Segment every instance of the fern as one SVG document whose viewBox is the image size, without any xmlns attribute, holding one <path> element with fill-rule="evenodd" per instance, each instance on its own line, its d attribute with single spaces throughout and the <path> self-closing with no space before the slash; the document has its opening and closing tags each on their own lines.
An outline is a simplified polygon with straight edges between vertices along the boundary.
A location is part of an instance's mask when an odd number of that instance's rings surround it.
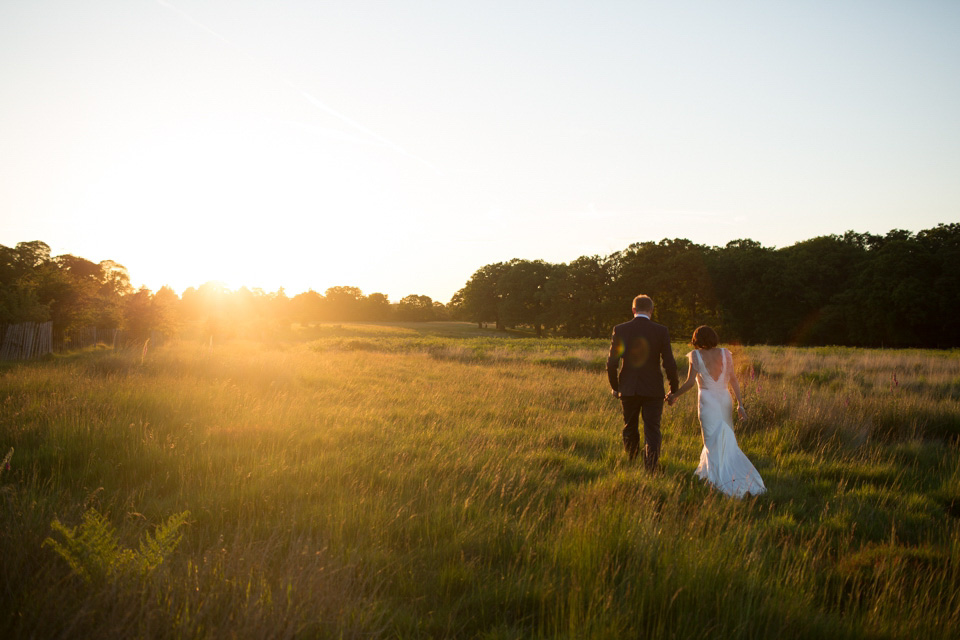
<svg viewBox="0 0 960 640">
<path fill-rule="evenodd" d="M 77 527 L 67 528 L 55 518 L 51 524 L 52 530 L 63 538 L 62 542 L 48 536 L 43 545 L 50 547 L 65 560 L 74 572 L 89 583 L 102 583 L 119 576 L 134 574 L 144 577 L 162 563 L 179 544 L 181 537 L 180 529 L 189 515 L 189 510 L 173 515 L 162 525 L 158 526 L 154 535 L 146 534 L 137 551 L 121 547 L 114 527 L 95 509 L 91 508 L 83 516 L 83 522 Z"/>
<path fill-rule="evenodd" d="M 157 527 L 153 537 L 148 532 L 140 543 L 139 552 L 136 557 L 139 573 L 147 574 L 162 563 L 167 556 L 178 546 L 182 536 L 180 529 L 185 523 L 190 511 L 185 511 L 169 517 L 166 523 Z"/>
</svg>

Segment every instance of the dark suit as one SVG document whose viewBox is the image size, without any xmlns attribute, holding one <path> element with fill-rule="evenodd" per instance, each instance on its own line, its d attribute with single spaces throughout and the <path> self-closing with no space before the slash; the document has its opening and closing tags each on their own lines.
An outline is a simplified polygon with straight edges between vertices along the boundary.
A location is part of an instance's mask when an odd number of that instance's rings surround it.
<svg viewBox="0 0 960 640">
<path fill-rule="evenodd" d="M 642 414 L 645 441 L 644 462 L 650 471 L 657 467 L 661 446 L 661 434 L 660 427 L 665 393 L 661 363 L 669 381 L 671 393 L 676 391 L 679 385 L 676 363 L 672 353 L 668 329 L 643 316 L 639 316 L 628 322 L 616 326 L 613 331 L 612 342 L 607 363 L 607 371 L 611 388 L 620 393 L 624 419 L 623 442 L 630 459 L 637 455 L 639 448 L 639 420 Z"/>
</svg>

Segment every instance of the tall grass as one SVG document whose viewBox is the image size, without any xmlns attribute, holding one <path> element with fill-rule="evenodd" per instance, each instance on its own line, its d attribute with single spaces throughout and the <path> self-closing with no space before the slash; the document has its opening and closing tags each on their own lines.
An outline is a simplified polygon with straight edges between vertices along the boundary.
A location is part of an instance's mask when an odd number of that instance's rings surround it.
<svg viewBox="0 0 960 640">
<path fill-rule="evenodd" d="M 11 637 L 561 637 L 849 637 L 955 638 L 960 623 L 960 358 L 956 352 L 738 348 L 736 356 L 750 419 L 737 426 L 738 441 L 763 475 L 769 494 L 739 502 L 719 495 L 692 477 L 701 444 L 692 395 L 664 413 L 664 474 L 650 477 L 621 453 L 619 410 L 605 386 L 605 341 L 534 340 L 477 331 L 461 325 L 347 325 L 306 329 L 299 340 L 209 346 L 186 342 L 142 353 L 93 352 L 0 369 L 0 450 L 15 448 L 10 470 L 0 475 L 0 598 L 6 611 L 0 623 Z M 106 516 L 127 548 L 176 513 L 191 512 L 178 547 L 153 571 L 89 585 L 44 544 L 54 520 L 76 526 L 91 507 Z"/>
</svg>

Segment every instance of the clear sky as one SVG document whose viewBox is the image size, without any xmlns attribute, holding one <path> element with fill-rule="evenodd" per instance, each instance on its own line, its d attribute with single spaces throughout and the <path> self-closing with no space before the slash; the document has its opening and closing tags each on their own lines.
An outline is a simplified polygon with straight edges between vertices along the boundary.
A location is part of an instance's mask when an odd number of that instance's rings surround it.
<svg viewBox="0 0 960 640">
<path fill-rule="evenodd" d="M 849 229 L 882 233 L 894 228 L 917 230 L 960 220 L 960 7 L 956 0 L 613 2 L 282 0 L 5 0 L 0 3 L 0 245 L 43 239 L 54 251 L 125 264 L 135 285 L 182 289 L 211 280 L 291 293 L 345 284 L 398 299 L 413 292 L 446 302 L 480 265 L 515 258 L 568 262 L 582 255 L 607 254 L 636 242 L 680 237 L 711 246 L 746 237 L 774 247 Z"/>
</svg>

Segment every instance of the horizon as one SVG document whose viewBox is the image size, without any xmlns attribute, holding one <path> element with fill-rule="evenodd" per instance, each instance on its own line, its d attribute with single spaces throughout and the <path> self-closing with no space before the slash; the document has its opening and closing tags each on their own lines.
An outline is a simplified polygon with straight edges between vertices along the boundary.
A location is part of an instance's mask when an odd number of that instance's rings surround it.
<svg viewBox="0 0 960 640">
<path fill-rule="evenodd" d="M 438 298 L 426 293 L 413 290 L 395 295 L 375 287 L 369 290 L 350 283 L 338 283 L 319 288 L 309 286 L 303 290 L 292 291 L 281 283 L 277 287 L 269 288 L 242 283 L 234 284 L 222 280 L 210 279 L 187 285 L 179 289 L 169 284 L 163 284 L 153 288 L 144 283 L 137 284 L 129 269 L 121 262 L 108 257 L 97 260 L 68 251 L 56 251 L 51 245 L 51 257 L 62 255 L 72 255 L 97 263 L 110 260 L 127 270 L 132 288 L 135 291 L 145 287 L 155 294 L 160 288 L 169 288 L 180 298 L 187 289 L 197 289 L 208 284 L 222 285 L 227 292 L 236 292 L 242 289 L 246 289 L 252 292 L 261 291 L 266 295 L 276 294 L 282 289 L 285 295 L 292 298 L 299 294 L 313 291 L 323 296 L 332 287 L 357 287 L 366 296 L 376 293 L 385 294 L 391 304 L 395 304 L 408 295 L 427 295 L 433 302 L 441 302 L 445 305 L 449 304 L 453 296 L 467 281 L 475 271 L 493 262 L 477 265 L 460 287 L 445 298 Z M 786 248 L 815 238 L 806 238 L 781 247 L 761 244 L 764 248 L 777 250 Z M 711 248 L 721 248 L 731 241 L 738 240 L 755 240 L 751 238 L 733 238 L 722 244 L 712 245 L 697 244 Z M 582 256 L 576 256 L 560 261 L 544 261 L 553 264 L 567 264 Z M 662 238 L 658 240 L 642 240 L 633 242 L 660 242 L 666 240 L 690 240 L 686 238 Z M 606 257 L 629 247 L 632 242 L 617 250 L 601 256 Z M 925 229 L 901 229 L 908 231 L 913 235 Z M 856 233 L 871 233 L 848 228 L 844 233 L 850 231 Z M 538 258 L 515 258 L 522 260 L 541 260 Z M 881 236 L 896 229 L 891 229 L 877 235 Z M 951 223 L 938 223 L 928 228 L 934 228 L 940 224 L 953 224 Z M 842 236 L 843 233 L 826 235 Z M 30 242 L 25 239 L 17 242 Z M 12 247 L 18 243 L 6 245 Z"/>
<path fill-rule="evenodd" d="M 778 249 L 819 236 L 924 229 L 960 220 L 960 39 L 960 5 L 953 3 L 756 5 L 740 2 L 677 5 L 600 3 L 493 2 L 466 6 L 413 2 L 332 4 L 98 0 L 78 8 L 64 0 L 0 5 L 0 172 L 6 179 L 0 194 L 0 244 L 41 239 L 52 251 L 124 264 L 134 286 L 183 290 L 211 281 L 291 294 L 346 285 L 390 296 L 425 295 L 446 303 L 480 266 L 516 258 L 561 263 L 586 255 L 608 255 L 637 242 L 679 237 L 710 247 L 745 237 Z"/>
</svg>

